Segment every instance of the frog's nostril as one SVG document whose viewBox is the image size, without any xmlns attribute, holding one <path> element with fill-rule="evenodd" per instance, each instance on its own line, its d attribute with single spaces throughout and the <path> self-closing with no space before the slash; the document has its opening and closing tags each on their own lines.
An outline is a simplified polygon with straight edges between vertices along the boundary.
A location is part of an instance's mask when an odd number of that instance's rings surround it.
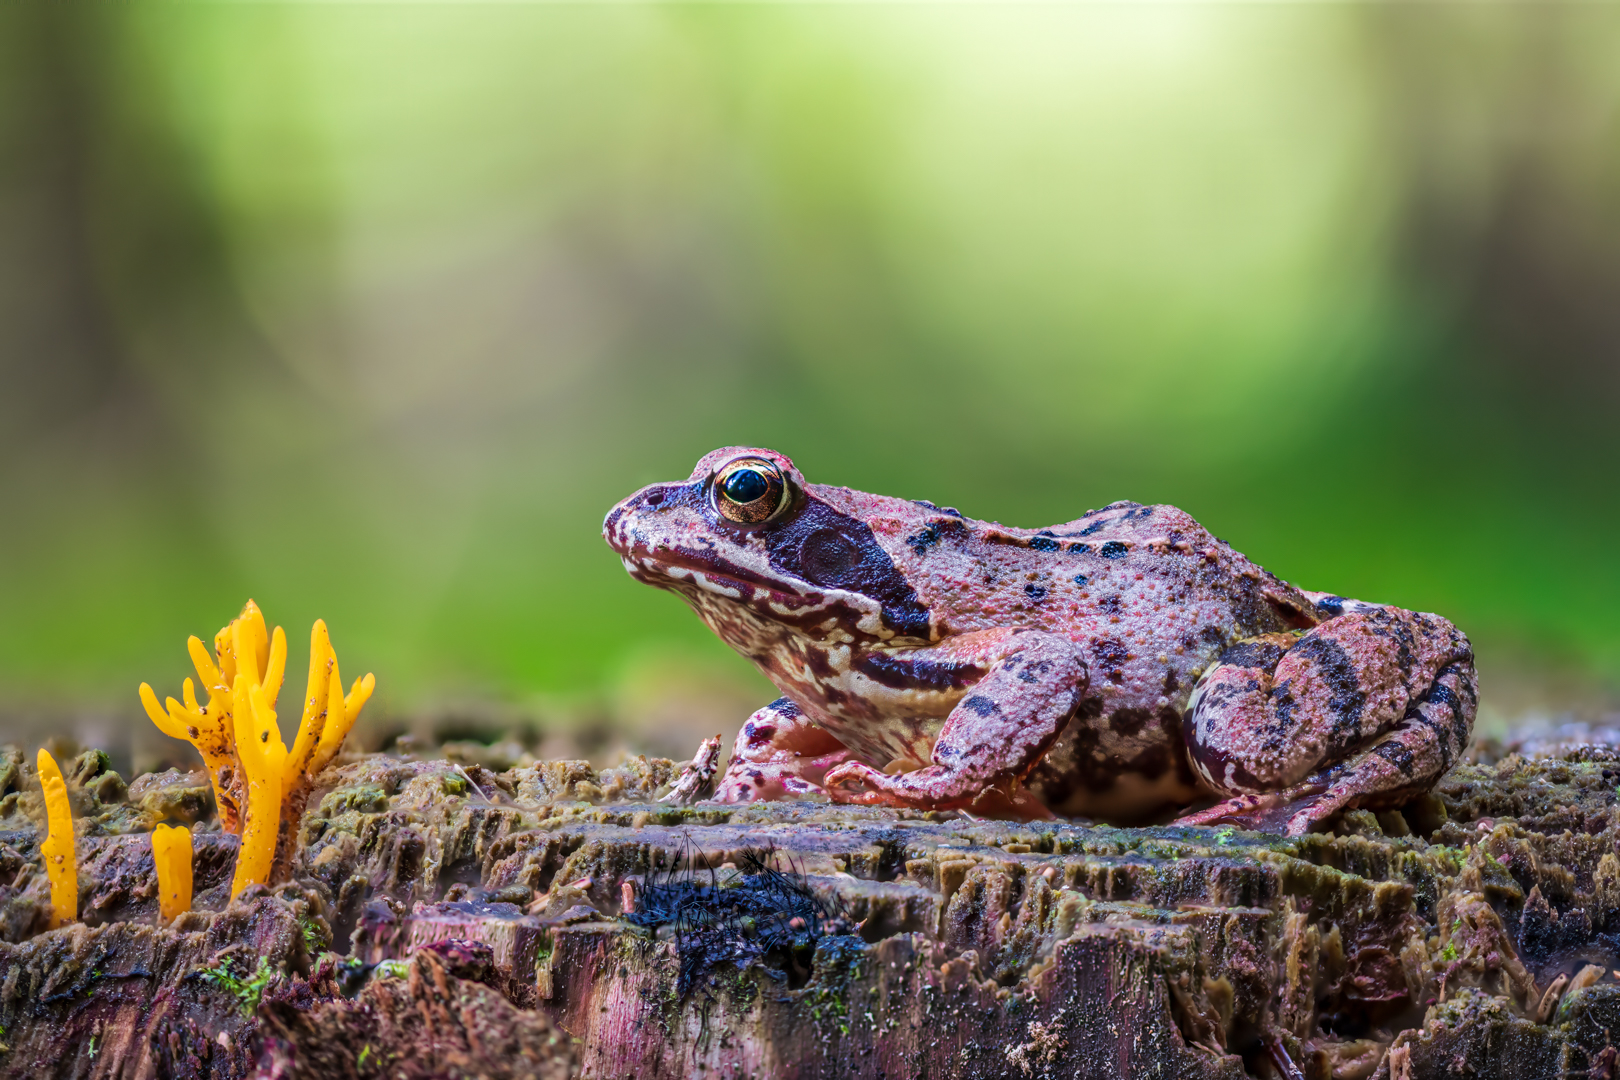
<svg viewBox="0 0 1620 1080">
<path fill-rule="evenodd" d="M 656 489 L 646 494 L 645 501 L 647 505 L 656 507 L 661 504 L 664 498 L 664 494 L 661 489 Z"/>
</svg>

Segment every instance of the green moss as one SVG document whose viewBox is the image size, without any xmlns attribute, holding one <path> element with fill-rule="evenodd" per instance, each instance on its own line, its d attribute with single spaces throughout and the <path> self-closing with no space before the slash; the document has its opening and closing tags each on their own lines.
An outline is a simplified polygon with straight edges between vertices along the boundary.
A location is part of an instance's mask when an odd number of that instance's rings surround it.
<svg viewBox="0 0 1620 1080">
<path fill-rule="evenodd" d="M 277 974 L 267 958 L 261 956 L 256 970 L 242 977 L 235 973 L 235 957 L 226 957 L 217 966 L 206 969 L 198 973 L 202 979 L 234 997 L 243 1015 L 251 1015 L 255 1013 L 265 988 Z"/>
<path fill-rule="evenodd" d="M 346 812 L 369 814 L 385 812 L 389 809 L 389 797 L 381 786 L 368 784 L 333 791 L 322 800 L 320 810 L 323 816 L 336 816 Z"/>
<path fill-rule="evenodd" d="M 307 954 L 313 958 L 328 948 L 328 942 L 326 936 L 318 922 L 310 916 L 306 914 L 299 917 L 299 924 L 300 934 Z"/>
</svg>

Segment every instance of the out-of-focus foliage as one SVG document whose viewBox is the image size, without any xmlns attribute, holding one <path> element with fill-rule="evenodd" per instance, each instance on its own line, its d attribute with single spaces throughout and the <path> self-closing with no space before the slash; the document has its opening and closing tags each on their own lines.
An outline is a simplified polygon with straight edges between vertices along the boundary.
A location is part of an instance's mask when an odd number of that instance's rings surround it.
<svg viewBox="0 0 1620 1080">
<path fill-rule="evenodd" d="M 48 703 L 135 710 L 134 682 L 250 593 L 297 625 L 324 614 L 361 670 L 376 669 L 394 712 L 451 693 L 647 695 L 648 670 L 692 680 L 751 678 L 676 600 L 630 582 L 597 535 L 604 510 L 641 483 L 681 476 L 713 446 L 754 442 L 785 450 L 814 479 L 933 500 L 1022 526 L 1058 522 L 1119 497 L 1177 503 L 1274 571 L 1305 586 L 1446 613 L 1476 638 L 1487 696 L 1529 665 L 1597 686 L 1620 673 L 1617 469 L 1620 459 L 1620 10 L 1601 6 L 431 7 L 13 5 L 0 10 L 0 702 L 11 715 Z"/>
</svg>

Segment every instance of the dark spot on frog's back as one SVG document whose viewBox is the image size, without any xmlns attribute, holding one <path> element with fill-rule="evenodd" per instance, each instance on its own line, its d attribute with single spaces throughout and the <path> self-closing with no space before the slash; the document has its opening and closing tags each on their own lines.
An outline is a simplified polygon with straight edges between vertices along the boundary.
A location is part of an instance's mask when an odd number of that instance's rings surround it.
<svg viewBox="0 0 1620 1080">
<path fill-rule="evenodd" d="M 807 496 L 800 511 L 782 523 L 759 531 L 773 566 L 823 588 L 853 592 L 880 602 L 884 624 L 899 634 L 926 639 L 929 635 L 929 613 L 881 546 L 867 524 L 839 512 L 819 498 Z"/>
<path fill-rule="evenodd" d="M 1024 592 L 1029 599 L 1034 602 L 1040 602 L 1046 598 L 1049 590 L 1044 586 L 1031 583 L 1025 585 Z"/>
<path fill-rule="evenodd" d="M 1237 575 L 1230 599 L 1230 607 L 1234 621 L 1242 636 L 1251 637 L 1287 629 L 1287 624 L 1273 605 L 1268 602 L 1257 579 L 1246 575 Z"/>
<path fill-rule="evenodd" d="M 1093 642 L 1092 651 L 1099 673 L 1111 681 L 1118 683 L 1123 681 L 1122 668 L 1130 658 L 1129 652 L 1122 642 L 1112 639 L 1101 639 Z"/>
<path fill-rule="evenodd" d="M 1122 541 L 1112 540 L 1103 544 L 1099 551 L 1100 556 L 1109 559 L 1118 559 L 1124 557 L 1130 548 Z"/>
<path fill-rule="evenodd" d="M 905 538 L 906 542 L 919 557 L 939 543 L 940 535 L 939 530 L 933 526 L 928 526 Z"/>
<path fill-rule="evenodd" d="M 919 499 L 913 500 L 916 505 L 945 514 L 958 519 L 963 517 L 959 510 L 953 507 L 943 507 L 933 504 L 930 500 Z"/>
<path fill-rule="evenodd" d="M 905 538 L 905 543 L 919 556 L 925 555 L 931 550 L 945 543 L 955 541 L 959 542 L 967 531 L 965 525 L 959 517 L 953 518 L 949 517 L 933 520 Z"/>
<path fill-rule="evenodd" d="M 1282 647 L 1269 642 L 1243 642 L 1225 649 L 1218 658 L 1218 664 L 1257 669 L 1270 673 L 1274 671 L 1284 653 Z"/>
</svg>

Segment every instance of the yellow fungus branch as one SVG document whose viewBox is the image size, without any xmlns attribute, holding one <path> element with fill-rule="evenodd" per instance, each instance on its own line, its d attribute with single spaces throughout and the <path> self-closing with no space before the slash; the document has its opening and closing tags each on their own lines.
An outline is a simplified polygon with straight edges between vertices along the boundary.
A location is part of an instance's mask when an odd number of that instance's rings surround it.
<svg viewBox="0 0 1620 1080">
<path fill-rule="evenodd" d="M 191 833 L 187 827 L 171 827 L 160 823 L 151 835 L 151 842 L 158 880 L 160 916 L 162 923 L 166 925 L 191 908 L 193 887 L 193 849 Z"/>
<path fill-rule="evenodd" d="M 166 702 L 167 709 L 161 708 L 150 685 L 142 682 L 139 693 L 148 715 L 164 734 L 191 742 L 201 754 L 210 777 L 223 828 L 229 832 L 240 832 L 240 796 L 234 738 L 229 732 L 230 711 L 228 698 L 204 675 L 204 684 L 210 695 L 209 705 L 198 706 L 190 678 L 184 680 L 185 706 L 169 697 Z M 189 641 L 201 651 L 201 643 L 193 636 Z M 212 671 L 213 678 L 217 681 L 218 671 Z"/>
<path fill-rule="evenodd" d="M 280 824 L 283 792 L 283 773 L 288 753 L 280 737 L 274 712 L 269 708 L 267 688 L 249 681 L 248 675 L 239 670 L 236 678 L 234 711 L 236 723 L 237 750 L 247 782 L 247 813 L 231 891 L 233 898 L 249 884 L 269 884 Z"/>
<path fill-rule="evenodd" d="M 261 611 L 250 599 L 239 616 L 215 635 L 213 659 L 195 636 L 188 640 L 188 648 L 209 703 L 198 704 L 189 678 L 184 685 L 184 706 L 171 698 L 160 709 L 155 692 L 143 682 L 139 693 L 150 717 L 163 733 L 192 742 L 203 756 L 213 782 L 223 827 L 242 836 L 232 890 L 233 897 L 250 883 L 273 884 L 289 877 L 303 814 L 315 778 L 332 761 L 374 688 L 375 680 L 369 673 L 344 696 L 336 658 L 324 622 L 318 620 L 312 629 L 309 673 L 299 728 L 290 751 L 282 740 L 275 709 L 285 674 L 288 642 L 280 626 L 269 631 Z"/>
<path fill-rule="evenodd" d="M 37 768 L 43 791 L 48 823 L 47 836 L 40 847 L 50 885 L 52 910 L 49 927 L 54 928 L 77 919 L 78 893 L 73 823 L 64 778 L 54 758 L 43 748 L 37 754 Z"/>
</svg>

